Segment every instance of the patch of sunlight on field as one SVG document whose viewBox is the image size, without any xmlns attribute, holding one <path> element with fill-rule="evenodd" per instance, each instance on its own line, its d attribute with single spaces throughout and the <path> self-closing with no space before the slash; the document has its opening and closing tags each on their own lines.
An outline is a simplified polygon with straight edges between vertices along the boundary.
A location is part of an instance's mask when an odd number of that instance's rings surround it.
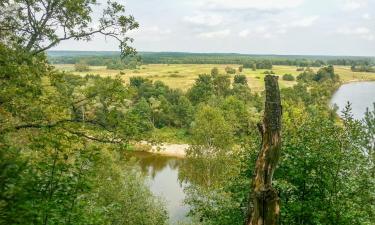
<svg viewBox="0 0 375 225">
<path fill-rule="evenodd" d="M 139 69 L 133 70 L 125 69 L 127 70 L 109 70 L 104 66 L 90 66 L 90 71 L 86 72 L 74 72 L 74 64 L 66 64 L 62 65 L 54 65 L 59 70 L 70 72 L 82 76 L 89 74 L 99 75 L 104 77 L 120 75 L 127 84 L 130 77 L 137 76 L 148 78 L 154 81 L 159 80 L 163 82 L 172 88 L 186 90 L 190 88 L 194 83 L 199 74 L 209 74 L 213 67 L 217 67 L 221 73 L 225 73 L 225 67 L 228 66 L 238 69 L 239 65 L 224 65 L 202 64 L 156 64 L 142 65 Z M 340 75 L 340 78 L 345 82 L 367 80 L 375 80 L 375 73 L 357 72 L 352 72 L 348 66 L 335 66 L 335 72 Z M 267 70 L 259 70 L 253 71 L 250 69 L 244 69 L 242 73 L 247 77 L 250 88 L 254 91 L 258 92 L 264 90 L 264 72 Z M 295 66 L 273 66 L 273 70 L 275 74 L 280 76 L 280 87 L 283 88 L 292 86 L 297 83 L 294 81 L 282 81 L 281 76 L 288 73 L 296 76 L 302 72 L 297 71 Z M 319 68 L 313 68 L 316 72 Z M 232 79 L 235 75 L 230 75 Z"/>
</svg>

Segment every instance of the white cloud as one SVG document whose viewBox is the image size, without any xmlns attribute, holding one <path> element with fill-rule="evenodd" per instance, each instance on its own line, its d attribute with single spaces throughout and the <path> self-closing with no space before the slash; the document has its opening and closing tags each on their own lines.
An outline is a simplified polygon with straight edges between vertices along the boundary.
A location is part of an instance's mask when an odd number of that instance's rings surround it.
<svg viewBox="0 0 375 225">
<path fill-rule="evenodd" d="M 142 25 L 139 29 L 128 32 L 129 36 L 133 37 L 138 40 L 158 41 L 168 38 L 172 33 L 172 30 L 168 28 L 162 28 L 158 26 L 146 26 L 142 27 Z"/>
<path fill-rule="evenodd" d="M 365 6 L 366 4 L 367 6 L 367 1 L 365 0 L 345 0 L 345 1 L 342 6 L 342 9 L 346 11 L 353 11 L 361 8 Z"/>
<path fill-rule="evenodd" d="M 309 27 L 313 25 L 319 18 L 319 16 L 309 16 L 311 17 L 306 17 L 299 19 L 295 21 L 290 24 L 290 27 Z"/>
<path fill-rule="evenodd" d="M 345 27 L 337 30 L 337 33 L 341 34 L 346 35 L 356 36 L 361 38 L 364 39 L 371 41 L 375 39 L 375 33 L 373 33 L 370 29 L 366 27 L 362 27 L 352 28 Z"/>
<path fill-rule="evenodd" d="M 294 8 L 299 6 L 305 1 L 303 0 L 230 0 L 232 1 L 226 0 L 197 0 L 198 4 L 202 7 L 206 7 L 212 9 L 247 9 L 268 10 L 279 9 L 279 10 L 283 9 Z"/>
<path fill-rule="evenodd" d="M 244 38 L 248 37 L 249 33 L 250 35 L 250 31 L 247 29 L 240 31 L 238 35 L 240 35 L 238 36 Z"/>
<path fill-rule="evenodd" d="M 338 33 L 350 35 L 358 35 L 369 34 L 371 30 L 366 27 L 360 27 L 352 29 L 347 27 L 342 28 L 338 29 Z"/>
<path fill-rule="evenodd" d="M 239 32 L 238 35 L 238 36 L 242 38 L 246 38 L 251 36 L 261 38 L 268 39 L 273 37 L 273 36 L 269 30 L 266 26 L 259 26 L 252 30 L 246 29 L 245 29 Z"/>
<path fill-rule="evenodd" d="M 224 29 L 226 30 L 221 30 L 209 32 L 204 32 L 197 35 L 198 37 L 206 39 L 219 38 L 223 38 L 229 36 L 231 31 L 228 29 Z"/>
<path fill-rule="evenodd" d="M 220 15 L 211 14 L 201 13 L 197 13 L 193 16 L 189 17 L 184 17 L 184 21 L 192 24 L 206 26 L 215 26 L 220 25 L 223 21 L 223 17 Z"/>
<path fill-rule="evenodd" d="M 362 18 L 366 20 L 370 20 L 371 19 L 371 15 L 368 13 L 366 13 L 362 15 Z"/>
</svg>

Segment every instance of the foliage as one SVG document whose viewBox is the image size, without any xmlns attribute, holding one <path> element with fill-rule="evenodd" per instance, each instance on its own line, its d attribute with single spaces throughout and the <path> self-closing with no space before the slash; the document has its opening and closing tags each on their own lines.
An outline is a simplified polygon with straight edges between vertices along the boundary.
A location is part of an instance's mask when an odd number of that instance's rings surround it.
<svg viewBox="0 0 375 225">
<path fill-rule="evenodd" d="M 236 73 L 236 69 L 235 69 L 231 67 L 227 66 L 225 69 L 226 73 L 229 74 L 235 74 Z"/>
<path fill-rule="evenodd" d="M 351 71 L 356 72 L 375 72 L 375 70 L 374 66 L 366 65 L 362 65 L 358 66 L 356 65 L 352 65 L 351 67 Z"/>
<path fill-rule="evenodd" d="M 281 218 L 281 224 L 370 224 L 374 219 L 374 210 L 370 202 L 374 199 L 375 184 L 373 174 L 374 169 L 373 156 L 374 142 L 373 127 L 374 112 L 368 112 L 363 122 L 352 119 L 349 106 L 345 112 L 341 122 L 328 106 L 327 102 L 339 83 L 333 69 L 328 67 L 315 73 L 307 71 L 301 77 L 307 75 L 313 77 L 305 82 L 300 79 L 299 84 L 291 88 L 282 90 L 283 108 L 283 142 L 281 162 L 275 176 L 275 185 L 279 191 L 282 203 Z M 227 160 L 225 166 L 230 169 L 233 164 L 235 169 L 230 178 L 221 181 L 214 187 L 207 189 L 205 183 L 193 183 L 187 190 L 188 196 L 187 201 L 192 207 L 190 214 L 202 224 L 243 224 L 245 216 L 245 210 L 248 206 L 249 187 L 258 148 L 256 129 L 254 119 L 246 130 L 253 130 L 241 139 L 235 141 L 242 144 L 240 150 L 233 153 L 241 162 Z M 200 161 L 209 160 L 212 156 L 199 149 L 193 156 L 188 155 L 188 159 L 199 158 Z M 234 99 L 228 100 L 232 107 L 224 107 L 230 110 L 239 109 L 241 106 L 235 106 Z M 230 125 L 245 123 L 226 118 Z M 196 168 L 203 168 L 208 162 L 204 162 Z M 235 112 L 227 112 L 222 115 L 235 115 Z M 234 120 L 245 116 L 233 116 Z M 206 174 L 206 178 L 215 176 Z M 218 172 L 221 169 L 215 167 Z"/>
<path fill-rule="evenodd" d="M 293 75 L 289 74 L 284 74 L 282 78 L 283 80 L 288 81 L 294 81 L 295 79 L 295 77 Z"/>
<path fill-rule="evenodd" d="M 93 15 L 94 6 L 98 7 L 96 0 L 71 1 L 67 0 L 54 0 L 30 1 L 22 0 L 14 1 L 6 0 L 1 2 L 0 21 L 0 29 L 2 32 L 1 42 L 17 48 L 21 47 L 33 54 L 38 54 L 57 45 L 62 41 L 71 39 L 80 40 L 90 40 L 94 35 L 99 34 L 113 38 L 119 42 L 119 46 L 124 56 L 136 53 L 134 49 L 127 44 L 134 40 L 126 36 L 127 32 L 137 28 L 138 24 L 133 17 L 125 14 L 125 7 L 114 1 L 109 1 L 107 5 L 101 8 L 102 12 L 101 17 L 96 19 Z"/>
<path fill-rule="evenodd" d="M 215 68 L 212 68 L 211 73 L 212 76 L 216 76 L 219 75 L 219 71 L 217 67 L 213 67 Z"/>
<path fill-rule="evenodd" d="M 0 80 L 1 84 L 0 117 L 0 166 L 1 170 L 0 201 L 0 224 L 138 224 L 165 224 L 167 219 L 166 211 L 159 200 L 154 198 L 133 166 L 124 168 L 119 156 L 119 151 L 128 145 L 129 141 L 142 139 L 152 130 L 151 111 L 147 102 L 132 103 L 132 92 L 119 78 L 101 78 L 97 76 L 80 77 L 54 71 L 47 63 L 43 54 L 36 55 L 22 50 L 16 51 L 0 44 L 1 58 Z"/>
</svg>

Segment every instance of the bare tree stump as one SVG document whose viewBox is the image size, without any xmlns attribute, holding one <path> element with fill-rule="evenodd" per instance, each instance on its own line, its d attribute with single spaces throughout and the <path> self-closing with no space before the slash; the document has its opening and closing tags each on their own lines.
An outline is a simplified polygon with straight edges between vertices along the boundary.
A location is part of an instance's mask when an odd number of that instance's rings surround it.
<svg viewBox="0 0 375 225">
<path fill-rule="evenodd" d="M 252 197 L 248 211 L 247 225 L 274 225 L 279 224 L 280 210 L 280 203 L 277 191 L 272 186 L 272 178 L 280 156 L 281 146 L 281 119 L 282 111 L 279 87 L 278 84 L 278 77 L 276 76 L 266 75 L 265 80 L 266 97 L 263 124 L 257 124 L 262 137 L 262 146 L 256 162 L 255 171 L 251 189 Z"/>
</svg>

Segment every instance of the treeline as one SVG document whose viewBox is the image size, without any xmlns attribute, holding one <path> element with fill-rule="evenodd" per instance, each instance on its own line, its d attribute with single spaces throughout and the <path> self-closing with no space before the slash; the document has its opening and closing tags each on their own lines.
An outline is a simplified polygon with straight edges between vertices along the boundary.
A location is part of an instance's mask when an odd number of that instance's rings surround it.
<svg viewBox="0 0 375 225">
<path fill-rule="evenodd" d="M 352 65 L 351 68 L 352 71 L 355 72 L 375 72 L 375 66 L 369 65 Z"/>
<path fill-rule="evenodd" d="M 49 54 L 49 61 L 53 64 L 75 64 L 81 61 L 85 61 L 88 65 L 95 66 L 110 66 L 114 64 L 134 65 L 135 62 L 140 62 L 144 64 L 238 64 L 251 69 L 255 63 L 260 70 L 261 68 L 270 69 L 269 64 L 274 65 L 283 65 L 303 67 L 318 67 L 326 65 L 343 65 L 347 66 L 356 65 L 366 65 L 373 64 L 375 58 L 365 57 L 352 57 L 306 56 L 271 56 L 231 54 L 209 54 L 187 53 L 150 53 L 144 52 L 139 53 L 140 59 L 126 59 L 120 62 L 120 56 L 110 52 L 106 56 L 105 53 L 97 54 L 94 51 L 91 56 L 87 53 L 83 55 L 64 52 L 64 54 L 58 54 L 54 52 Z"/>
</svg>

